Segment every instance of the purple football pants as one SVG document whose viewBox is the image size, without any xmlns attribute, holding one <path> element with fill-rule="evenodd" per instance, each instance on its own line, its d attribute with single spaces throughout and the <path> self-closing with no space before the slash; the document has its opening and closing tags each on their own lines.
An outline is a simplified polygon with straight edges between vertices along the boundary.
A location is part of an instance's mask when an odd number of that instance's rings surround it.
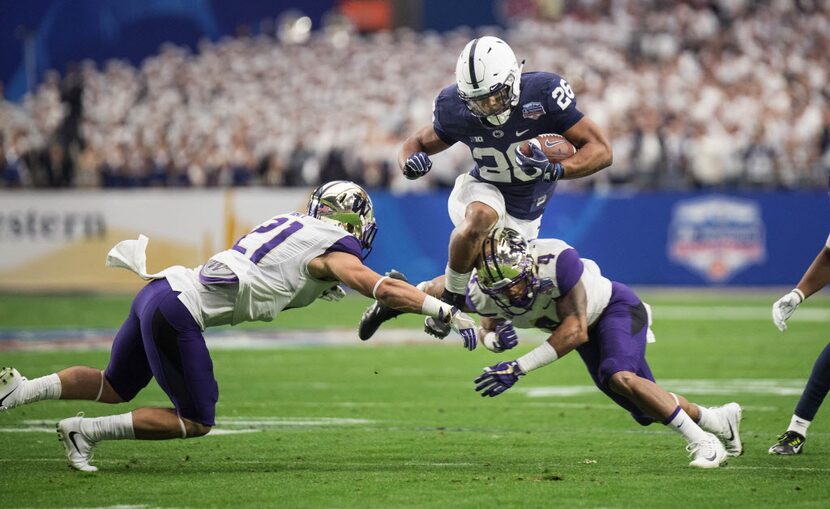
<svg viewBox="0 0 830 509">
<path fill-rule="evenodd" d="M 171 400 L 180 416 L 208 426 L 214 425 L 216 403 L 218 399 L 218 386 L 213 374 L 213 365 L 200 328 L 189 312 L 177 297 L 179 293 L 172 290 L 166 278 L 149 282 L 137 295 L 132 304 L 129 315 L 116 335 L 112 346 L 109 364 L 105 371 L 105 376 L 118 395 L 125 401 L 129 401 L 154 378 Z"/>
<path fill-rule="evenodd" d="M 630 371 L 643 378 L 655 381 L 645 357 L 646 341 L 648 326 L 647 312 L 644 305 L 632 290 L 622 283 L 613 282 L 611 299 L 607 307 L 598 320 L 589 331 L 589 341 L 577 349 L 593 380 L 599 389 L 620 406 L 629 411 L 634 419 L 642 425 L 648 425 L 656 421 L 641 410 L 631 401 L 612 391 L 608 385 L 609 378 L 619 371 Z"/>
</svg>

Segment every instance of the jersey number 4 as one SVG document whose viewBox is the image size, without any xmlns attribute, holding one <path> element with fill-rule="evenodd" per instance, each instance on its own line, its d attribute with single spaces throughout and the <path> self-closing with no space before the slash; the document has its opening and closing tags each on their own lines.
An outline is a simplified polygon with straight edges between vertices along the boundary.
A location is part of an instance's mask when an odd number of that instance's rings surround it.
<svg viewBox="0 0 830 509">
<path fill-rule="evenodd" d="M 291 235 L 299 230 L 303 227 L 302 223 L 295 221 L 291 221 L 286 217 L 278 217 L 274 221 L 266 223 L 239 239 L 232 249 L 248 256 L 253 263 L 257 264 L 261 259 L 287 239 Z M 267 236 L 261 235 L 277 229 L 286 224 L 289 223 L 283 228 L 276 234 Z"/>
</svg>

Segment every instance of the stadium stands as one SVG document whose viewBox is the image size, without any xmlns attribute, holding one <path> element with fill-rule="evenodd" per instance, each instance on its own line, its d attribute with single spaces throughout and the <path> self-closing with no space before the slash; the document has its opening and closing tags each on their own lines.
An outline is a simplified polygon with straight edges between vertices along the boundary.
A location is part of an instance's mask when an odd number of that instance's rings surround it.
<svg viewBox="0 0 830 509">
<path fill-rule="evenodd" d="M 197 53 L 167 44 L 136 68 L 122 61 L 86 62 L 62 75 L 51 73 L 22 103 L 0 102 L 0 186 L 42 187 L 225 186 L 241 185 L 304 186 L 335 178 L 350 178 L 368 186 L 408 190 L 450 185 L 454 176 L 472 164 L 467 150 L 458 146 L 436 158 L 436 170 L 421 182 L 408 182 L 398 173 L 394 157 L 404 134 L 429 121 L 432 99 L 441 88 L 452 82 L 455 57 L 470 37 L 484 30 L 421 34 L 406 30 L 345 38 L 318 31 L 305 43 L 289 44 L 267 35 L 200 42 Z M 501 34 L 526 61 L 525 70 L 552 70 L 569 78 L 578 94 L 580 107 L 609 131 L 614 149 L 614 167 L 591 178 L 567 183 L 564 187 L 630 187 L 636 189 L 809 188 L 825 186 L 830 162 L 830 73 L 826 60 L 830 50 L 830 10 L 826 3 L 771 1 L 674 2 L 629 0 L 618 2 L 576 2 L 555 21 L 523 21 Z"/>
</svg>

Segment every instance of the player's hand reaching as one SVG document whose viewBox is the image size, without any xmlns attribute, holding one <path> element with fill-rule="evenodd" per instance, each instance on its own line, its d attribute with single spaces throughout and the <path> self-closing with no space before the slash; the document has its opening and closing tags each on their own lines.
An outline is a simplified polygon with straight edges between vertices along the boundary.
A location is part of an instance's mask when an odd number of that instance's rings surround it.
<svg viewBox="0 0 830 509">
<path fill-rule="evenodd" d="M 786 321 L 790 318 L 799 305 L 804 301 L 804 295 L 799 289 L 794 289 L 774 303 L 772 309 L 772 314 L 773 322 L 781 332 L 786 331 L 787 327 Z"/>
<path fill-rule="evenodd" d="M 543 151 L 536 145 L 530 142 L 529 146 L 532 152 L 530 156 L 524 155 L 520 150 L 521 146 L 516 148 L 516 162 L 520 168 L 526 175 L 531 176 L 538 173 L 541 179 L 550 182 L 554 182 L 558 180 L 562 177 L 564 171 L 562 166 L 559 162 L 551 163 Z"/>
<path fill-rule="evenodd" d="M 498 322 L 494 331 L 488 333 L 482 338 L 482 342 L 487 349 L 493 352 L 498 353 L 514 348 L 518 343 L 518 336 L 510 320 Z"/>
<path fill-rule="evenodd" d="M 492 366 L 483 368 L 483 374 L 473 381 L 476 385 L 475 390 L 481 393 L 482 397 L 487 396 L 494 397 L 502 393 L 511 387 L 518 381 L 519 377 L 526 375 L 520 368 L 516 360 L 503 362 Z"/>
<path fill-rule="evenodd" d="M 339 301 L 347 295 L 343 288 L 339 285 L 335 285 L 330 288 L 326 290 L 320 295 L 319 299 L 326 301 L 335 302 Z"/>
<path fill-rule="evenodd" d="M 414 180 L 426 175 L 430 170 L 432 166 L 432 162 L 429 157 L 425 152 L 416 152 L 408 157 L 402 170 L 404 175 L 407 179 Z"/>
<path fill-rule="evenodd" d="M 438 317 L 427 317 L 425 320 L 425 332 L 438 338 L 442 339 L 447 336 L 450 330 L 457 332 L 463 338 L 463 343 L 465 348 L 471 351 L 475 349 L 477 345 L 477 328 L 474 320 L 457 308 L 453 306 L 446 316 L 443 309 L 439 310 Z"/>
</svg>

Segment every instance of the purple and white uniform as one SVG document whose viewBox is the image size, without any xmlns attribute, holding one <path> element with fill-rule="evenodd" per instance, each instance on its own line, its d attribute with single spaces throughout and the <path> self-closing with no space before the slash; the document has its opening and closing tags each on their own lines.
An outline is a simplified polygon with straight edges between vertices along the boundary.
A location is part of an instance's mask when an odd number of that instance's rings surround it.
<svg viewBox="0 0 830 509">
<path fill-rule="evenodd" d="M 170 267 L 156 274 L 146 274 L 146 237 L 121 242 L 109 252 L 107 264 L 126 268 L 152 281 L 141 290 L 134 300 L 128 318 L 116 335 L 105 376 L 122 399 L 129 401 L 154 377 L 170 398 L 181 416 L 206 425 L 213 426 L 218 392 L 211 360 L 202 332 L 207 327 L 253 321 L 270 321 L 284 309 L 307 306 L 337 282 L 317 280 L 308 271 L 309 262 L 320 255 L 335 251 L 348 252 L 362 259 L 362 249 L 357 239 L 338 227 L 299 213 L 277 215 L 257 227 L 228 250 L 215 254 L 205 265 L 191 269 L 179 266 Z"/>
<path fill-rule="evenodd" d="M 478 314 L 498 319 L 510 319 L 516 328 L 537 328 L 552 332 L 559 324 L 555 300 L 568 293 L 579 281 L 586 291 L 589 341 L 576 348 L 597 387 L 631 414 L 641 424 L 646 425 L 655 421 L 631 402 L 610 390 L 607 382 L 613 374 L 622 371 L 630 371 L 644 378 L 655 381 L 645 358 L 646 343 L 655 341 L 650 329 L 650 309 L 625 284 L 611 281 L 603 276 L 597 264 L 591 260 L 580 258 L 576 250 L 561 240 L 553 239 L 540 239 L 529 243 L 529 252 L 537 264 L 539 278 L 546 278 L 553 284 L 549 289 L 539 294 L 528 309 L 517 309 L 510 313 L 500 307 L 478 287 L 476 276 L 469 283 L 467 304 Z"/>
</svg>

